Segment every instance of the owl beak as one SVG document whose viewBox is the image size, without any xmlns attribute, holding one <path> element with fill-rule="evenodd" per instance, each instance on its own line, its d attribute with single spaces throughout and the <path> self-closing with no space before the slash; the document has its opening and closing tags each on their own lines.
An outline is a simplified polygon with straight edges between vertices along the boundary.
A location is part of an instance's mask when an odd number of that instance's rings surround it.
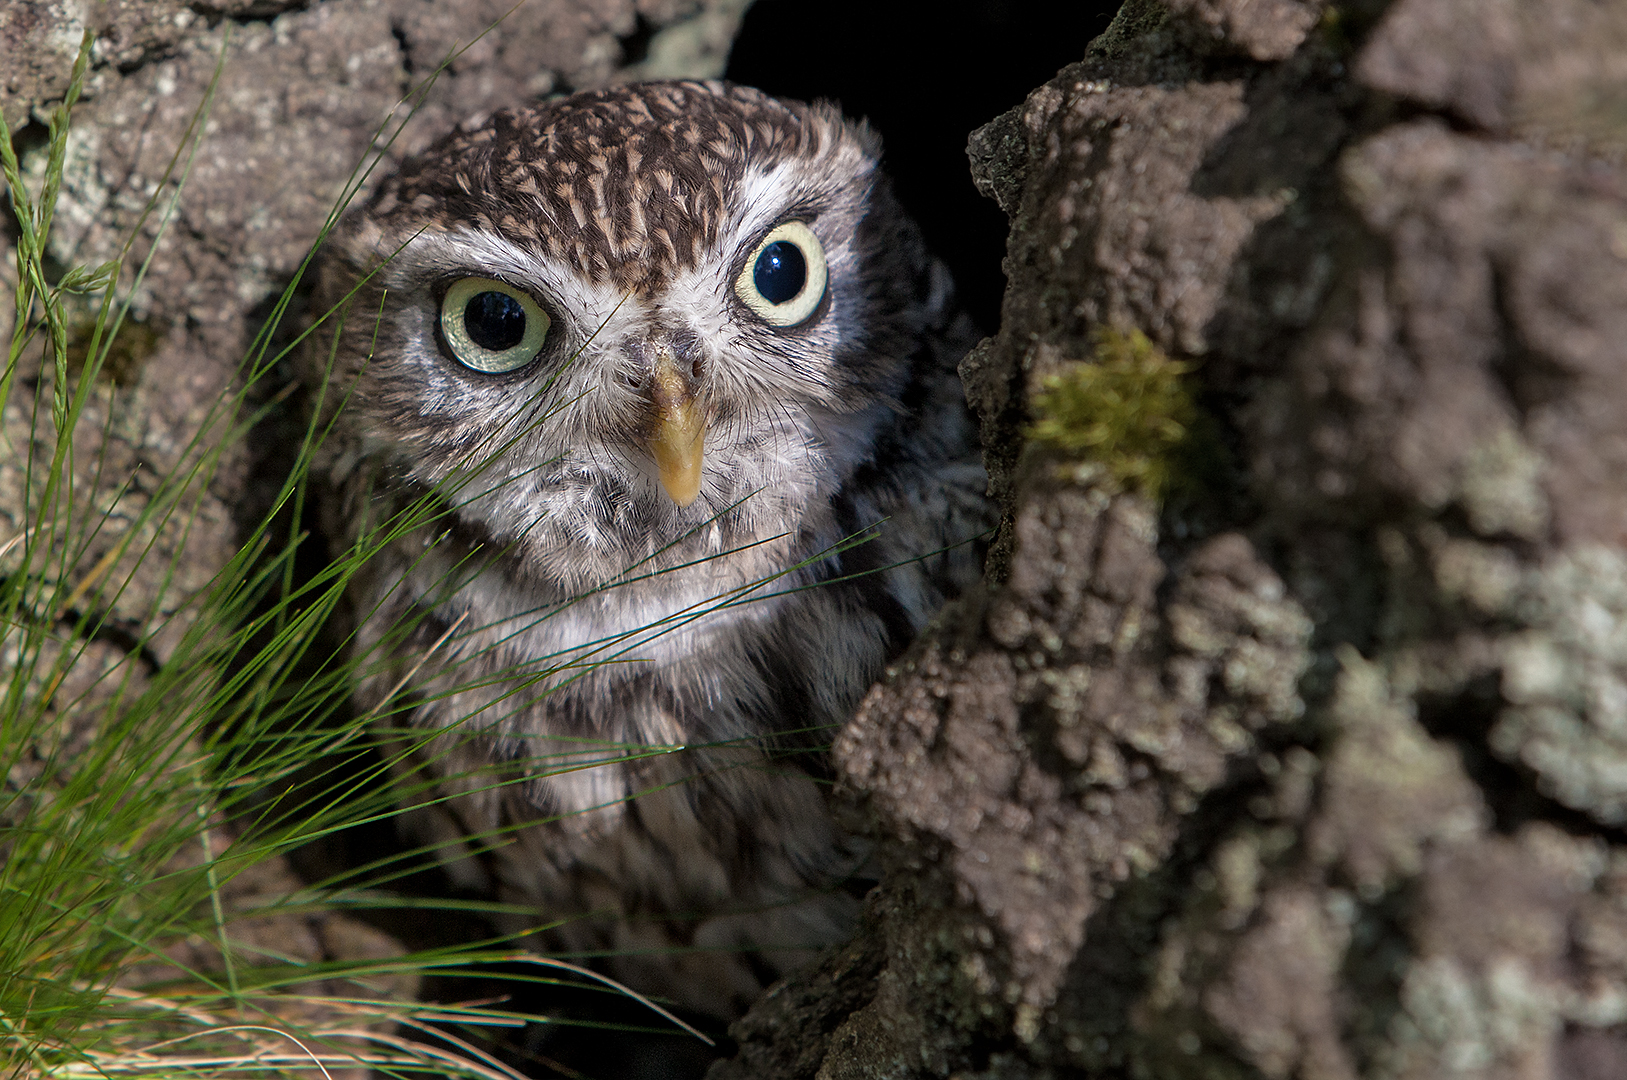
<svg viewBox="0 0 1627 1080">
<path fill-rule="evenodd" d="M 678 369 L 671 354 L 663 350 L 656 362 L 650 384 L 651 398 L 655 406 L 655 426 L 647 441 L 647 446 L 657 465 L 661 486 L 679 507 L 688 507 L 698 495 L 702 476 L 703 448 L 706 426 L 705 418 L 688 383 Z"/>
</svg>

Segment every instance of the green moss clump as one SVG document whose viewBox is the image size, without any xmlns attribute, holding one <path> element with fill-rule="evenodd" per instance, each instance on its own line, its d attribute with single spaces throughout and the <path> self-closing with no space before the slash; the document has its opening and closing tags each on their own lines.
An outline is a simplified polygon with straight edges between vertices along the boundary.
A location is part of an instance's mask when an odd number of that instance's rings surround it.
<svg viewBox="0 0 1627 1080">
<path fill-rule="evenodd" d="M 1035 421 L 1028 429 L 1029 438 L 1041 446 L 1081 459 L 1084 464 L 1097 467 L 1120 486 L 1136 489 L 1157 500 L 1171 483 L 1198 412 L 1183 378 L 1193 366 L 1171 359 L 1140 331 L 1100 330 L 1096 332 L 1093 360 L 1071 366 L 1066 372 L 1045 378 L 1031 403 Z"/>
</svg>

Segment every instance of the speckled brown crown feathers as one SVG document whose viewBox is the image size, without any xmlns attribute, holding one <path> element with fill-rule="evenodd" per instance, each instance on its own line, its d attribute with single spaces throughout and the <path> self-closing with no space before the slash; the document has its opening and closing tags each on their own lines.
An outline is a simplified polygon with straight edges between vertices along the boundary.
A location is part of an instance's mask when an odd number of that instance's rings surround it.
<svg viewBox="0 0 1627 1080">
<path fill-rule="evenodd" d="M 639 292 L 654 289 L 678 271 L 693 266 L 718 236 L 727 194 L 744 174 L 747 160 L 765 166 L 846 136 L 874 155 L 875 139 L 862 125 L 847 125 L 834 105 L 783 102 L 755 90 L 717 81 L 670 81 L 617 86 L 499 112 L 478 127 L 458 129 L 404 167 L 377 195 L 367 213 L 375 218 L 477 225 L 552 257 L 569 259 L 588 277 Z"/>
</svg>

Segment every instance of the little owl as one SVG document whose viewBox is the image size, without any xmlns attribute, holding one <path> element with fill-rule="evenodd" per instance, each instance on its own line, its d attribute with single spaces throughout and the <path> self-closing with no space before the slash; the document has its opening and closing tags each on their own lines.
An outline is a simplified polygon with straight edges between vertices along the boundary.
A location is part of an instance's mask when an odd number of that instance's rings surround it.
<svg viewBox="0 0 1627 1080">
<path fill-rule="evenodd" d="M 978 575 L 973 540 L 988 527 L 983 475 L 955 366 L 972 340 L 948 280 L 878 173 L 878 138 L 827 104 L 804 105 L 719 82 L 657 82 L 592 91 L 509 111 L 455 131 L 399 170 L 326 241 L 315 302 L 341 328 L 303 362 L 334 426 L 323 456 L 338 541 L 383 543 L 350 584 L 362 706 L 418 732 L 411 767 L 435 780 L 433 805 L 412 812 L 463 880 L 533 909 L 539 947 L 612 954 L 609 971 L 638 988 L 723 1017 L 736 1013 L 787 966 L 850 933 L 858 903 L 845 883 L 865 861 L 862 847 L 832 824 L 821 752 L 872 682 L 941 604 Z"/>
</svg>

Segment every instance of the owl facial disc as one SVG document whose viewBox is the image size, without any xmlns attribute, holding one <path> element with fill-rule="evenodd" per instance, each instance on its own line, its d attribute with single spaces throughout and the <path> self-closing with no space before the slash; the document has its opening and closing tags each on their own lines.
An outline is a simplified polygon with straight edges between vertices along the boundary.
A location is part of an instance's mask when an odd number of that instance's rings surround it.
<svg viewBox="0 0 1627 1080">
<path fill-rule="evenodd" d="M 706 430 L 705 418 L 688 384 L 678 369 L 671 350 L 659 349 L 650 384 L 651 399 L 656 407 L 656 424 L 647 441 L 647 446 L 656 463 L 661 486 L 679 507 L 687 507 L 698 496 L 702 475 L 703 447 Z"/>
</svg>

